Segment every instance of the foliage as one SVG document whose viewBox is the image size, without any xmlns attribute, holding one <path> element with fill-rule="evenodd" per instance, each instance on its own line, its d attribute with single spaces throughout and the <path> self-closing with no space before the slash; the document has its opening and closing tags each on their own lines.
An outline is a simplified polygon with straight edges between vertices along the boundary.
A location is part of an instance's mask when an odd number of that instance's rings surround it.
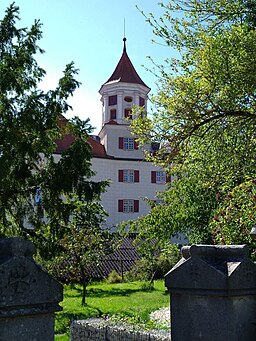
<svg viewBox="0 0 256 341">
<path fill-rule="evenodd" d="M 32 239 L 40 253 L 40 257 L 46 260 L 52 259 L 62 251 L 63 247 L 59 241 L 73 231 L 68 225 L 71 215 L 83 215 L 92 228 L 106 214 L 97 203 L 108 182 L 95 182 L 90 179 L 95 174 L 91 169 L 91 148 L 88 142 L 88 135 L 93 130 L 88 121 L 83 121 L 76 117 L 68 122 L 63 115 L 70 107 L 67 102 L 68 97 L 72 96 L 79 83 L 75 78 L 78 71 L 72 62 L 66 66 L 63 76 L 55 89 L 44 92 L 39 88 L 39 84 L 45 75 L 45 71 L 38 65 L 35 57 L 37 53 L 43 53 L 42 49 L 37 45 L 42 36 L 41 25 L 40 21 L 35 21 L 31 28 L 16 28 L 19 20 L 19 8 L 12 4 L 7 9 L 5 15 L 0 24 L 0 146 L 0 233 L 2 237 L 21 235 Z M 63 152 L 59 160 L 52 155 L 56 150 L 56 143 L 67 136 L 71 142 L 70 148 Z"/>
<path fill-rule="evenodd" d="M 112 270 L 108 276 L 106 280 L 106 281 L 108 284 L 112 284 L 121 283 L 122 281 L 122 277 L 114 270 Z"/>
<path fill-rule="evenodd" d="M 255 112 L 256 96 L 255 62 L 256 57 L 255 32 L 256 5 L 254 1 L 246 1 L 198 0 L 192 1 L 174 0 L 160 5 L 163 9 L 163 15 L 158 19 L 152 14 L 146 15 L 142 12 L 152 27 L 156 37 L 172 48 L 174 58 L 168 58 L 163 65 L 155 65 L 158 76 L 158 94 L 151 98 L 156 109 L 151 115 L 139 115 L 132 123 L 134 132 L 138 137 L 140 143 L 148 143 L 153 140 L 160 144 L 160 150 L 153 155 L 148 154 L 148 159 L 164 167 L 174 180 L 160 197 L 164 204 L 158 207 L 153 204 L 149 214 L 129 226 L 137 231 L 140 237 L 148 240 L 157 239 L 159 244 L 167 241 L 170 237 L 180 232 L 188 236 L 191 243 L 208 243 L 221 242 L 212 232 L 213 226 L 211 222 L 215 214 L 225 203 L 225 197 L 234 189 L 241 200 L 246 194 L 239 185 L 255 178 Z M 233 242 L 248 242 L 247 237 L 234 239 Z M 239 224 L 237 220 L 232 223 L 239 229 Z M 249 198 L 244 202 L 249 203 Z"/>
<path fill-rule="evenodd" d="M 52 273 L 60 280 L 65 283 L 81 283 L 83 287 L 82 298 L 82 305 L 86 305 L 86 289 L 89 283 L 95 276 L 96 272 L 95 270 L 107 254 L 113 251 L 114 246 L 113 237 L 108 231 L 104 230 L 97 224 L 90 225 L 92 221 L 88 220 L 84 220 L 84 224 L 77 226 L 69 226 L 66 235 L 59 241 L 64 251 L 53 261 L 57 266 L 52 266 Z"/>
<path fill-rule="evenodd" d="M 180 260 L 181 256 L 180 251 L 176 244 L 169 244 L 162 251 L 159 256 L 157 254 L 153 260 L 147 256 L 145 256 L 136 262 L 135 266 L 131 270 L 125 274 L 125 279 L 129 281 L 144 281 L 147 285 L 146 281 L 151 281 L 150 286 L 152 289 L 152 280 L 158 279 L 162 279 L 167 272 Z"/>
<path fill-rule="evenodd" d="M 249 234 L 253 226 L 255 226 L 256 210 L 256 181 L 254 178 L 253 180 L 247 181 L 238 186 L 233 189 L 224 197 L 215 213 L 210 225 L 211 225 L 213 235 L 216 242 L 222 244 L 233 244 L 238 243 L 242 244 L 245 243 L 250 245 L 252 242 L 251 238 Z"/>
</svg>

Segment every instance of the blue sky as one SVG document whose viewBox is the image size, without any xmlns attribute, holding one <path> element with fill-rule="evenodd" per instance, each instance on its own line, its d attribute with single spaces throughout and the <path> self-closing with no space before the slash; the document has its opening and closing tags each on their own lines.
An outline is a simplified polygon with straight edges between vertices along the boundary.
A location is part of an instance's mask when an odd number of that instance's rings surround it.
<svg viewBox="0 0 256 341">
<path fill-rule="evenodd" d="M 125 33 L 127 40 L 127 52 L 132 62 L 143 81 L 152 89 L 151 93 L 155 93 L 155 77 L 142 66 L 153 67 L 147 56 L 151 56 L 157 63 L 162 63 L 165 58 L 169 57 L 170 51 L 167 47 L 152 43 L 153 35 L 152 29 L 140 12 L 136 9 L 135 4 L 146 13 L 152 12 L 157 18 L 164 12 L 158 4 L 159 0 L 18 0 L 14 3 L 20 7 L 20 27 L 30 27 L 36 18 L 43 22 L 43 37 L 39 44 L 45 51 L 44 55 L 37 57 L 38 62 L 48 73 L 42 86 L 45 90 L 55 87 L 67 63 L 74 61 L 76 67 L 80 70 L 77 79 L 83 83 L 70 102 L 73 107 L 73 113 L 69 113 L 69 117 L 74 114 L 84 119 L 89 117 L 92 125 L 96 128 L 95 133 L 99 131 L 101 124 L 101 103 L 98 91 L 103 83 L 110 77 L 121 56 L 123 47 L 124 25 L 125 19 Z M 6 0 L 0 0 L 0 13 L 2 19 L 5 10 L 12 1 Z"/>
</svg>

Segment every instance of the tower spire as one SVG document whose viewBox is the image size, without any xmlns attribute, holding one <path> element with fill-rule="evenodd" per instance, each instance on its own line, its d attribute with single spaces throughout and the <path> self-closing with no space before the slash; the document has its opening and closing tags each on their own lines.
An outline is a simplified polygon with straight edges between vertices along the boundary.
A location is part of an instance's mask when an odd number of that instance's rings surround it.
<svg viewBox="0 0 256 341">
<path fill-rule="evenodd" d="M 124 36 L 123 41 L 124 43 L 123 52 L 126 52 L 126 40 L 127 40 L 125 36 L 126 35 L 125 32 L 125 27 L 126 29 L 125 24 L 125 17 L 124 20 Z"/>
<path fill-rule="evenodd" d="M 124 36 L 123 40 L 124 44 L 123 48 L 123 52 L 126 52 L 126 40 L 127 40 Z"/>
</svg>

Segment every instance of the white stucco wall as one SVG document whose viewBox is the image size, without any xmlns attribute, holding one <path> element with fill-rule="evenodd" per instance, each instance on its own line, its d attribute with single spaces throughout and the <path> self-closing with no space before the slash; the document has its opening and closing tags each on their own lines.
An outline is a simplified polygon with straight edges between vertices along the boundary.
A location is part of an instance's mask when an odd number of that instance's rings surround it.
<svg viewBox="0 0 256 341">
<path fill-rule="evenodd" d="M 102 195 L 102 204 L 106 211 L 108 212 L 109 216 L 106 223 L 109 228 L 125 220 L 135 219 L 148 213 L 149 207 L 142 198 L 156 199 L 156 193 L 163 190 L 165 188 L 165 184 L 159 184 L 151 183 L 151 171 L 160 169 L 148 162 L 132 160 L 109 159 L 99 158 L 92 158 L 92 169 L 97 173 L 92 179 L 96 181 L 105 180 L 111 180 L 111 183 L 107 190 L 107 192 Z M 139 200 L 139 213 L 130 213 L 118 212 L 118 200 L 127 199 Z M 118 170 L 123 170 L 126 169 L 139 170 L 139 183 L 127 183 L 118 181 Z"/>
</svg>

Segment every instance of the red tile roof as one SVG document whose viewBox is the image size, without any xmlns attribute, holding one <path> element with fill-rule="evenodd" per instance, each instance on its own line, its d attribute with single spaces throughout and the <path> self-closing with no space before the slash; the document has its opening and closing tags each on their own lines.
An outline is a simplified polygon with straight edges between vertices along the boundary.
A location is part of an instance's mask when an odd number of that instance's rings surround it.
<svg viewBox="0 0 256 341">
<path fill-rule="evenodd" d="M 74 141 L 75 139 L 73 135 L 71 134 L 67 134 L 61 139 L 59 139 L 55 140 L 56 146 L 57 144 L 55 152 L 56 154 L 60 154 L 62 153 L 69 148 Z M 92 153 L 93 157 L 106 157 L 107 155 L 105 149 L 105 147 L 99 142 L 95 140 L 91 137 L 89 135 L 88 142 L 92 148 Z"/>
<path fill-rule="evenodd" d="M 56 146 L 55 154 L 60 154 L 62 153 L 70 147 L 73 142 L 74 142 L 75 138 L 73 134 L 65 134 L 62 139 L 57 139 L 55 140 Z M 90 136 L 88 138 L 88 143 L 91 145 L 92 149 L 92 153 L 93 157 L 107 157 L 106 150 L 105 152 L 105 147 L 98 141 Z M 64 128 L 67 125 L 68 121 L 63 115 L 60 115 L 58 119 L 58 124 L 60 128 Z"/>
<path fill-rule="evenodd" d="M 70 146 L 74 141 L 75 140 L 73 135 L 71 134 L 66 134 L 68 135 L 63 135 L 65 136 L 61 139 L 54 140 L 57 146 L 55 152 L 56 154 L 60 154 L 69 148 Z"/>
<path fill-rule="evenodd" d="M 122 55 L 113 73 L 109 79 L 103 84 L 106 84 L 112 82 L 120 82 L 133 83 L 140 84 L 148 88 L 148 87 L 142 80 L 137 73 L 134 67 L 127 54 L 126 50 L 126 46 L 125 44 L 126 38 L 123 39 L 124 42 L 124 46 Z"/>
<path fill-rule="evenodd" d="M 105 147 L 99 142 L 95 140 L 91 137 L 90 138 L 89 136 L 88 141 L 92 148 L 92 153 L 94 157 L 106 157 L 107 155 L 105 149 Z"/>
</svg>

